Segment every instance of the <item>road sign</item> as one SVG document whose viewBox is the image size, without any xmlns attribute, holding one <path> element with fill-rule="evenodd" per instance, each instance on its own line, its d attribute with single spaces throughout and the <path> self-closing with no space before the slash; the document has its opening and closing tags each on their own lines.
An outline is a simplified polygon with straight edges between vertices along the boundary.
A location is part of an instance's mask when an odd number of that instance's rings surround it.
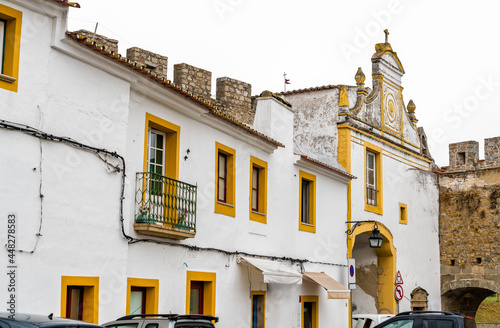
<svg viewBox="0 0 500 328">
<path fill-rule="evenodd" d="M 403 283 L 403 281 L 400 271 L 398 270 L 394 284 L 397 285 L 402 285 Z"/>
<path fill-rule="evenodd" d="M 348 283 L 350 284 L 354 284 L 356 283 L 355 264 L 355 259 L 349 258 L 348 261 L 348 267 L 349 271 L 348 278 Z"/>
<path fill-rule="evenodd" d="M 404 295 L 404 291 L 402 285 L 399 284 L 395 286 L 395 297 L 397 301 L 401 301 Z"/>
</svg>

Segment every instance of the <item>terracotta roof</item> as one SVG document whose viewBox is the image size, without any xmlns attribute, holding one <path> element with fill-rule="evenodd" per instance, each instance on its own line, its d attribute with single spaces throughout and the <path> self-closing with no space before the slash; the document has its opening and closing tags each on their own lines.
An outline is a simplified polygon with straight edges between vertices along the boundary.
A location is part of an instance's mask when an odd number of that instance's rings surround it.
<svg viewBox="0 0 500 328">
<path fill-rule="evenodd" d="M 46 0 L 55 3 L 56 3 L 63 6 L 70 7 L 80 8 L 80 5 L 78 3 L 74 2 L 68 2 L 68 0 Z"/>
<path fill-rule="evenodd" d="M 296 154 L 298 155 L 303 159 L 323 167 L 334 172 L 344 176 L 351 179 L 357 179 L 357 177 L 347 173 L 346 172 L 342 170 L 322 162 L 308 156 L 300 154 Z"/>
<path fill-rule="evenodd" d="M 280 95 L 285 95 L 296 94 L 305 92 L 316 91 L 326 90 L 330 89 L 334 89 L 338 87 L 337 85 L 328 85 L 324 86 L 312 87 L 308 88 L 295 90 L 277 93 L 275 94 Z"/>
<path fill-rule="evenodd" d="M 165 87 L 177 93 L 206 108 L 210 114 L 239 127 L 247 132 L 260 138 L 278 147 L 284 147 L 283 144 L 253 129 L 244 123 L 226 114 L 210 101 L 206 99 L 185 90 L 176 84 L 164 78 L 160 78 L 150 70 L 126 58 L 119 54 L 108 50 L 104 46 L 99 46 L 92 41 L 87 41 L 87 38 L 79 35 L 78 32 L 66 32 L 67 36 L 71 39 L 102 55 L 139 73 L 147 77 Z"/>
</svg>

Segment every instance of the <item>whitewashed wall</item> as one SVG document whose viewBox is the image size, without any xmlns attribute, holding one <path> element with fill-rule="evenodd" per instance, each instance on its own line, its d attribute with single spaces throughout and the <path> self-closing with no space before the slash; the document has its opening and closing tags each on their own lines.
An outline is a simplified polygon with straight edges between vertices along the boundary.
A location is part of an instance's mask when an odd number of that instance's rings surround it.
<svg viewBox="0 0 500 328">
<path fill-rule="evenodd" d="M 133 229 L 135 173 L 143 170 L 145 112 L 150 113 L 180 126 L 180 180 L 198 185 L 197 237 L 178 243 L 198 246 L 331 263 L 335 265 L 305 263 L 305 270 L 326 272 L 346 286 L 346 265 L 345 223 L 347 210 L 346 185 L 314 171 L 305 170 L 317 176 L 317 232 L 313 234 L 298 230 L 299 167 L 294 163 L 300 158 L 293 154 L 292 121 L 282 121 L 283 137 L 276 138 L 287 146 L 270 153 L 250 140 L 246 132 L 228 133 L 234 127 L 209 117 L 194 104 L 170 91 L 158 91 L 134 73 L 92 53 L 60 34 L 65 9 L 45 1 L 15 2 L 0 1 L 23 12 L 19 89 L 17 93 L 0 90 L 0 119 L 28 125 L 53 135 L 70 138 L 83 144 L 118 153 L 127 159 L 124 206 L 125 232 L 138 238 Z M 247 266 L 236 263 L 236 257 L 216 252 L 190 251 L 185 248 L 146 243 L 128 244 L 121 232 L 120 217 L 121 174 L 107 172 L 104 162 L 94 154 L 60 143 L 43 140 L 18 132 L 0 129 L 0 196 L 0 216 L 13 212 L 19 216 L 18 247 L 24 251 L 16 254 L 19 267 L 17 312 L 61 314 L 61 276 L 99 276 L 99 322 L 104 323 L 125 314 L 127 277 L 159 279 L 159 311 L 185 313 L 186 270 L 213 272 L 217 273 L 216 314 L 221 317 L 219 327 L 249 326 L 251 303 Z M 299 286 L 269 285 L 266 297 L 266 326 L 300 327 L 300 295 L 319 295 L 320 323 L 334 323 L 347 328 L 348 323 L 347 300 L 326 300 L 326 291 L 314 284 L 307 282 Z M 215 140 L 236 150 L 236 218 L 214 213 Z M 268 224 L 264 225 L 249 221 L 249 159 L 251 155 L 268 162 Z M 0 286 L 7 286 L 7 275 L 0 275 Z M 0 257 L 4 264 L 8 253 L 1 247 Z M 6 236 L 6 224 L 0 224 L 0 236 Z M 186 161 L 182 158 L 189 147 L 190 153 Z M 120 164 L 116 159 L 110 158 L 112 164 Z M 37 236 L 41 221 L 41 236 Z"/>
</svg>

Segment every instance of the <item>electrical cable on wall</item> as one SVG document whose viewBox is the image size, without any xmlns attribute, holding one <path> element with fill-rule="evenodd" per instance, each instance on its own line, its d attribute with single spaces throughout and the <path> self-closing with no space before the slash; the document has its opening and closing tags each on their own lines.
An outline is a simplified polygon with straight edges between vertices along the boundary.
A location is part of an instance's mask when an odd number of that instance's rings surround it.
<svg viewBox="0 0 500 328">
<path fill-rule="evenodd" d="M 146 238 L 136 238 L 126 234 L 124 226 L 124 221 L 123 204 L 124 200 L 126 172 L 125 159 L 117 153 L 108 150 L 86 145 L 68 137 L 55 136 L 44 132 L 24 124 L 15 123 L 0 119 L 0 128 L 21 132 L 40 139 L 40 142 L 44 141 L 57 142 L 89 152 L 94 153 L 106 166 L 107 173 L 121 173 L 121 185 L 119 214 L 122 234 L 129 244 L 142 243 L 153 243 L 163 245 L 186 248 L 193 251 L 199 251 L 218 252 L 229 256 L 234 255 L 240 255 L 264 258 L 274 260 L 282 260 L 300 264 L 307 263 L 327 265 L 343 267 L 347 267 L 347 264 L 342 264 L 309 260 L 305 259 L 298 259 L 289 257 L 265 255 L 236 251 L 229 251 L 221 249 L 208 247 L 202 247 Z M 121 162 L 115 166 L 106 159 L 107 155 L 116 158 Z M 36 236 L 41 237 L 42 221 L 40 220 L 39 232 Z M 42 182 L 40 180 L 40 197 L 42 202 L 43 196 L 41 192 L 41 186 Z M 40 168 L 42 159 L 40 156 Z M 34 254 L 34 250 L 29 252 Z M 42 214 L 42 205 L 41 207 L 41 216 Z"/>
</svg>

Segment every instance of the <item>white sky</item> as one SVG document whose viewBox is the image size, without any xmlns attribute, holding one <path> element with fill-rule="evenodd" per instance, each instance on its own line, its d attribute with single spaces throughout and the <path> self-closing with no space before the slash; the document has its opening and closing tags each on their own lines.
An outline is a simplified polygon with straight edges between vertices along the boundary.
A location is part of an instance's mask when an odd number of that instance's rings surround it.
<svg viewBox="0 0 500 328">
<path fill-rule="evenodd" d="M 172 79 L 173 65 L 184 62 L 212 72 L 214 94 L 216 78 L 226 76 L 252 84 L 252 95 L 260 94 L 263 90 L 283 91 L 283 72 L 292 81 L 287 90 L 334 84 L 355 85 L 354 76 L 358 67 L 362 67 L 367 79 L 365 84 L 371 87 L 371 57 L 374 52 L 374 45 L 384 41 L 384 29 L 390 29 L 389 41 L 402 63 L 406 73 L 403 77 L 403 95 L 406 105 L 411 98 L 415 101 L 418 126 L 423 126 L 428 137 L 431 153 L 439 166 L 448 166 L 448 143 L 477 140 L 481 148 L 480 159 L 484 159 L 483 146 L 485 138 L 500 136 L 500 43 L 498 34 L 500 30 L 499 3 L 493 0 L 474 1 L 398 0 L 359 0 L 355 1 L 323 0 L 151 0 L 147 1 L 117 0 L 77 0 L 82 9 L 70 8 L 69 31 L 83 28 L 93 31 L 98 21 L 97 33 L 119 40 L 120 52 L 125 56 L 127 47 L 136 46 L 169 57 L 168 78 Z"/>
</svg>

